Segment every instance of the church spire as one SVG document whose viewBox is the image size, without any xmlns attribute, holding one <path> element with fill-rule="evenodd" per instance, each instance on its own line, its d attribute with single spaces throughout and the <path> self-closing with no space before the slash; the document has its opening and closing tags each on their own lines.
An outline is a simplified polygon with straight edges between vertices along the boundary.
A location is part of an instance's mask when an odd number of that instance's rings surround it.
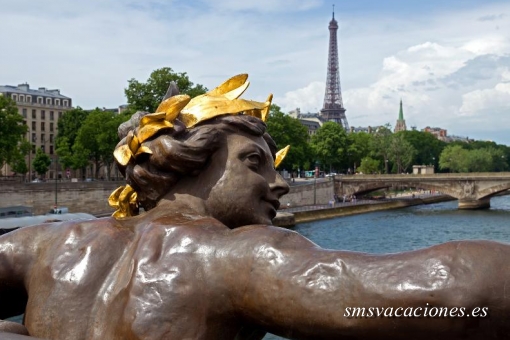
<svg viewBox="0 0 510 340">
<path fill-rule="evenodd" d="M 400 107 L 398 119 L 395 127 L 394 132 L 404 131 L 407 130 L 405 121 L 403 115 L 403 111 L 402 98 L 400 101 Z"/>
<path fill-rule="evenodd" d="M 398 120 L 404 120 L 403 113 L 402 102 L 402 98 L 400 101 L 400 108 Z"/>
</svg>

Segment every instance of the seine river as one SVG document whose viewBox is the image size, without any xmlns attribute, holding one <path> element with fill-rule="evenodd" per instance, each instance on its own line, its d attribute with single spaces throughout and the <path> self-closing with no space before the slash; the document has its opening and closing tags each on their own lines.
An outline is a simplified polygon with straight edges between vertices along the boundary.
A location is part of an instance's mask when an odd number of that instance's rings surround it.
<svg viewBox="0 0 510 340">
<path fill-rule="evenodd" d="M 486 210 L 478 210 L 470 211 L 457 209 L 457 201 L 428 205 L 416 206 L 402 209 L 377 212 L 314 222 L 296 225 L 295 230 L 324 248 L 348 250 L 375 253 L 392 253 L 417 249 L 453 240 L 474 239 L 485 239 L 510 242 L 510 196 L 500 196 L 491 199 L 491 208 Z M 273 335 L 268 335 L 263 339 L 267 340 L 284 339 Z"/>
</svg>

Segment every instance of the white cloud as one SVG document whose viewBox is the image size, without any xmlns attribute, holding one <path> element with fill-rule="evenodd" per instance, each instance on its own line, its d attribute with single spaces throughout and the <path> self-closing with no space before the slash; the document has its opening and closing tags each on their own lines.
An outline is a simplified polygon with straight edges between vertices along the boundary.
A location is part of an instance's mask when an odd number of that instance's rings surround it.
<svg viewBox="0 0 510 340">
<path fill-rule="evenodd" d="M 490 89 L 477 90 L 467 93 L 462 96 L 463 100 L 462 106 L 460 107 L 459 112 L 461 116 L 471 116 L 488 113 L 492 115 L 504 112 L 506 116 L 510 114 L 510 83 L 499 83 L 494 88 Z M 502 123 L 498 120 L 498 124 Z"/>
<path fill-rule="evenodd" d="M 287 112 L 300 107 L 301 113 L 312 112 L 318 112 L 322 107 L 322 103 L 324 99 L 325 91 L 325 83 L 321 82 L 313 82 L 303 88 L 288 92 L 281 98 L 275 97 L 274 102 L 282 107 Z"/>
</svg>

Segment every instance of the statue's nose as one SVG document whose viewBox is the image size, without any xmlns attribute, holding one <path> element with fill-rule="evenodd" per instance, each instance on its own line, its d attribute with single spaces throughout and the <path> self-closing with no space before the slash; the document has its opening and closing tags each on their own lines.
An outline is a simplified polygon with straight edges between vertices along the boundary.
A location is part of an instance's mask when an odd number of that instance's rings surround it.
<svg viewBox="0 0 510 340">
<path fill-rule="evenodd" d="M 273 183 L 270 184 L 270 188 L 272 192 L 276 195 L 278 199 L 289 192 L 289 186 L 286 181 L 282 178 L 280 174 L 277 174 Z"/>
</svg>

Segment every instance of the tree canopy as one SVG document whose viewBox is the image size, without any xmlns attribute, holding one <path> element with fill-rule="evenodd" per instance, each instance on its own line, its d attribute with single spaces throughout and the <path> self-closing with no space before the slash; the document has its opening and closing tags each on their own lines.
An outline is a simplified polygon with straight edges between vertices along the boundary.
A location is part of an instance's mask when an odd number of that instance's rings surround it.
<svg viewBox="0 0 510 340">
<path fill-rule="evenodd" d="M 20 150 L 19 148 L 27 131 L 27 127 L 23 123 L 23 117 L 19 113 L 15 102 L 11 99 L 0 95 L 0 168 L 4 166 L 6 163 L 10 164 L 19 161 Z"/>
<path fill-rule="evenodd" d="M 347 147 L 347 134 L 342 126 L 333 122 L 325 122 L 316 132 L 311 139 L 311 144 L 316 160 L 330 170 L 340 168 L 342 163 L 346 159 Z"/>
<path fill-rule="evenodd" d="M 163 67 L 152 72 L 145 83 L 139 81 L 133 78 L 128 81 L 128 86 L 125 90 L 125 94 L 131 111 L 137 111 L 154 112 L 164 97 L 171 81 L 175 81 L 181 94 L 187 94 L 192 97 L 197 96 L 206 92 L 207 88 L 200 84 L 195 84 L 190 81 L 186 72 L 176 73 L 169 67 Z"/>
<path fill-rule="evenodd" d="M 301 124 L 298 120 L 287 115 L 282 112 L 279 106 L 273 104 L 271 105 L 269 117 L 267 123 L 267 130 L 275 142 L 279 150 L 288 145 L 292 145 L 287 155 L 278 169 L 294 170 L 303 169 L 310 166 L 311 150 L 308 141 L 308 132 L 306 127 Z"/>
<path fill-rule="evenodd" d="M 50 157 L 39 148 L 37 148 L 35 158 L 33 162 L 33 166 L 35 170 L 38 174 L 42 176 L 43 175 L 49 170 L 49 167 L 51 163 L 51 161 Z"/>
</svg>

